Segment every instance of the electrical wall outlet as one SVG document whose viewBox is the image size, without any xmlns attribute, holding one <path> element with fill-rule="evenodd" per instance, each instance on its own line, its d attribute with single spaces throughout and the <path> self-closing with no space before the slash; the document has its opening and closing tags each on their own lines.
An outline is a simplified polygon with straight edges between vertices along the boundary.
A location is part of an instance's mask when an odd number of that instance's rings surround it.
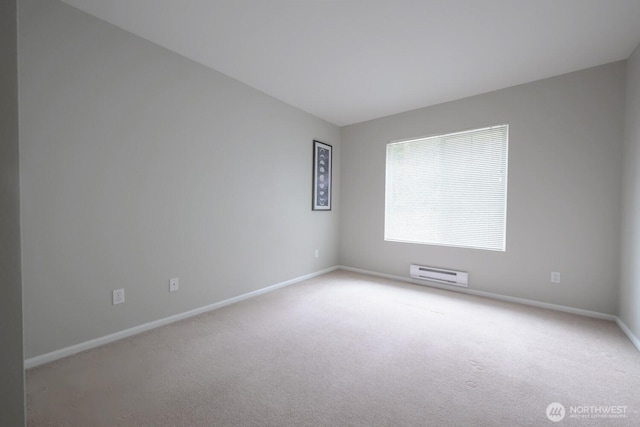
<svg viewBox="0 0 640 427">
<path fill-rule="evenodd" d="M 113 290 L 112 295 L 113 305 L 121 304 L 125 302 L 125 293 L 124 289 L 116 289 L 118 290 Z"/>
<path fill-rule="evenodd" d="M 551 272 L 551 279 L 550 279 L 552 283 L 560 283 L 561 281 L 561 277 L 560 272 Z"/>
<path fill-rule="evenodd" d="M 179 278 L 173 278 L 169 280 L 169 292 L 173 292 L 179 290 Z"/>
<path fill-rule="evenodd" d="M 315 258 L 317 258 L 319 257 L 319 249 L 315 249 L 315 254 L 314 252 Z"/>
</svg>

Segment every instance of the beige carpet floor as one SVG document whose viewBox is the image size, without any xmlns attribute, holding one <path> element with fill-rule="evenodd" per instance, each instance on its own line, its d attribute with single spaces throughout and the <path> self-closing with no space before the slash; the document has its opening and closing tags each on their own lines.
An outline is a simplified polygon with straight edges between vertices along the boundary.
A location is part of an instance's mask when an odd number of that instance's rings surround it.
<svg viewBox="0 0 640 427">
<path fill-rule="evenodd" d="M 338 271 L 29 370 L 27 374 L 28 426 L 520 426 L 561 425 L 640 426 L 640 354 L 615 323 Z M 563 420 L 553 424 L 545 414 L 549 403 L 560 402 L 566 410 Z M 616 405 L 617 419 L 601 413 Z"/>
</svg>

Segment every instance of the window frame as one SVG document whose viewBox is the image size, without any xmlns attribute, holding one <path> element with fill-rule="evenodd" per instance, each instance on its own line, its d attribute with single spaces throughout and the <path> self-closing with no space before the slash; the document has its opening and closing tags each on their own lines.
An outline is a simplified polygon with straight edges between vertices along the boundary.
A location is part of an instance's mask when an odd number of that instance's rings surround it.
<svg viewBox="0 0 640 427">
<path fill-rule="evenodd" d="M 507 246 L 508 199 L 509 154 L 510 131 L 511 131 L 509 122 L 500 123 L 500 124 L 471 128 L 463 130 L 444 133 L 437 133 L 427 136 L 416 137 L 390 141 L 385 144 L 385 185 L 384 208 L 384 222 L 383 239 L 387 242 L 409 243 L 414 244 L 482 250 L 496 252 L 506 252 Z M 502 225 L 499 237 L 501 237 L 501 247 L 496 246 L 472 244 L 457 244 L 448 242 L 444 243 L 436 239 L 428 240 L 421 240 L 417 238 L 411 240 L 389 237 L 388 226 L 389 204 L 389 147 L 392 145 L 415 142 L 438 138 L 447 138 L 469 133 L 492 130 L 497 128 L 505 128 L 505 136 L 499 140 L 503 147 L 499 155 L 503 160 L 503 170 L 501 178 L 504 182 L 503 204 L 501 217 Z"/>
</svg>

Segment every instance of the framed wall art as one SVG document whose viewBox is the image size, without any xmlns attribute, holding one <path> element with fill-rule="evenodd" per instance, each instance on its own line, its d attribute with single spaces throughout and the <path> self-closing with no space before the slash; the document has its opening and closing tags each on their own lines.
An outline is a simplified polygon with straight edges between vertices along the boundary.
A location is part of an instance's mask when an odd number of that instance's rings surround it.
<svg viewBox="0 0 640 427">
<path fill-rule="evenodd" d="M 331 211 L 332 174 L 332 146 L 315 140 L 313 142 L 313 192 L 312 210 L 320 210 Z"/>
</svg>

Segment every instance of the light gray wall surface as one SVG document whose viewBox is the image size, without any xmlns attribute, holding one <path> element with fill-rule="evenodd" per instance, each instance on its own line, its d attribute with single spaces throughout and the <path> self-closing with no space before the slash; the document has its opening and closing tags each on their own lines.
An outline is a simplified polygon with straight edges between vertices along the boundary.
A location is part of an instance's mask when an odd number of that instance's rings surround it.
<svg viewBox="0 0 640 427">
<path fill-rule="evenodd" d="M 627 74 L 626 111 L 624 133 L 624 158 L 622 244 L 622 267 L 619 317 L 629 327 L 636 337 L 640 337 L 640 265 L 638 261 L 640 257 L 640 45 L 628 60 Z"/>
<path fill-rule="evenodd" d="M 25 424 L 23 353 L 22 307 L 19 195 L 19 167 L 18 110 L 17 23 L 16 0 L 0 2 L 0 205 L 0 263 L 2 298 L 0 310 L 0 426 L 20 426 Z"/>
<path fill-rule="evenodd" d="M 272 285 L 333 266 L 338 262 L 338 237 L 340 129 L 242 84 L 57 1 L 24 0 L 20 10 L 20 107 L 21 155 L 25 347 L 26 357 L 32 357 Z M 312 139 L 334 145 L 334 188 L 332 212 L 311 212 Z M 111 290 L 124 287 L 126 304 L 111 306 Z M 168 293 L 168 279 L 180 277 L 180 291 Z"/>
<path fill-rule="evenodd" d="M 623 61 L 502 90 L 358 124 L 343 128 L 340 260 L 342 265 L 393 275 L 408 277 L 410 264 L 415 263 L 469 271 L 469 288 L 483 291 L 611 314 L 616 314 L 618 300 L 619 260 L 619 223 L 621 192 L 622 134 L 624 111 L 625 62 Z M 385 146 L 390 141 L 446 133 L 502 123 L 510 124 L 507 229 L 507 251 L 501 252 L 389 242 L 384 240 Z M 561 284 L 550 284 L 551 271 L 561 272 Z"/>
</svg>

